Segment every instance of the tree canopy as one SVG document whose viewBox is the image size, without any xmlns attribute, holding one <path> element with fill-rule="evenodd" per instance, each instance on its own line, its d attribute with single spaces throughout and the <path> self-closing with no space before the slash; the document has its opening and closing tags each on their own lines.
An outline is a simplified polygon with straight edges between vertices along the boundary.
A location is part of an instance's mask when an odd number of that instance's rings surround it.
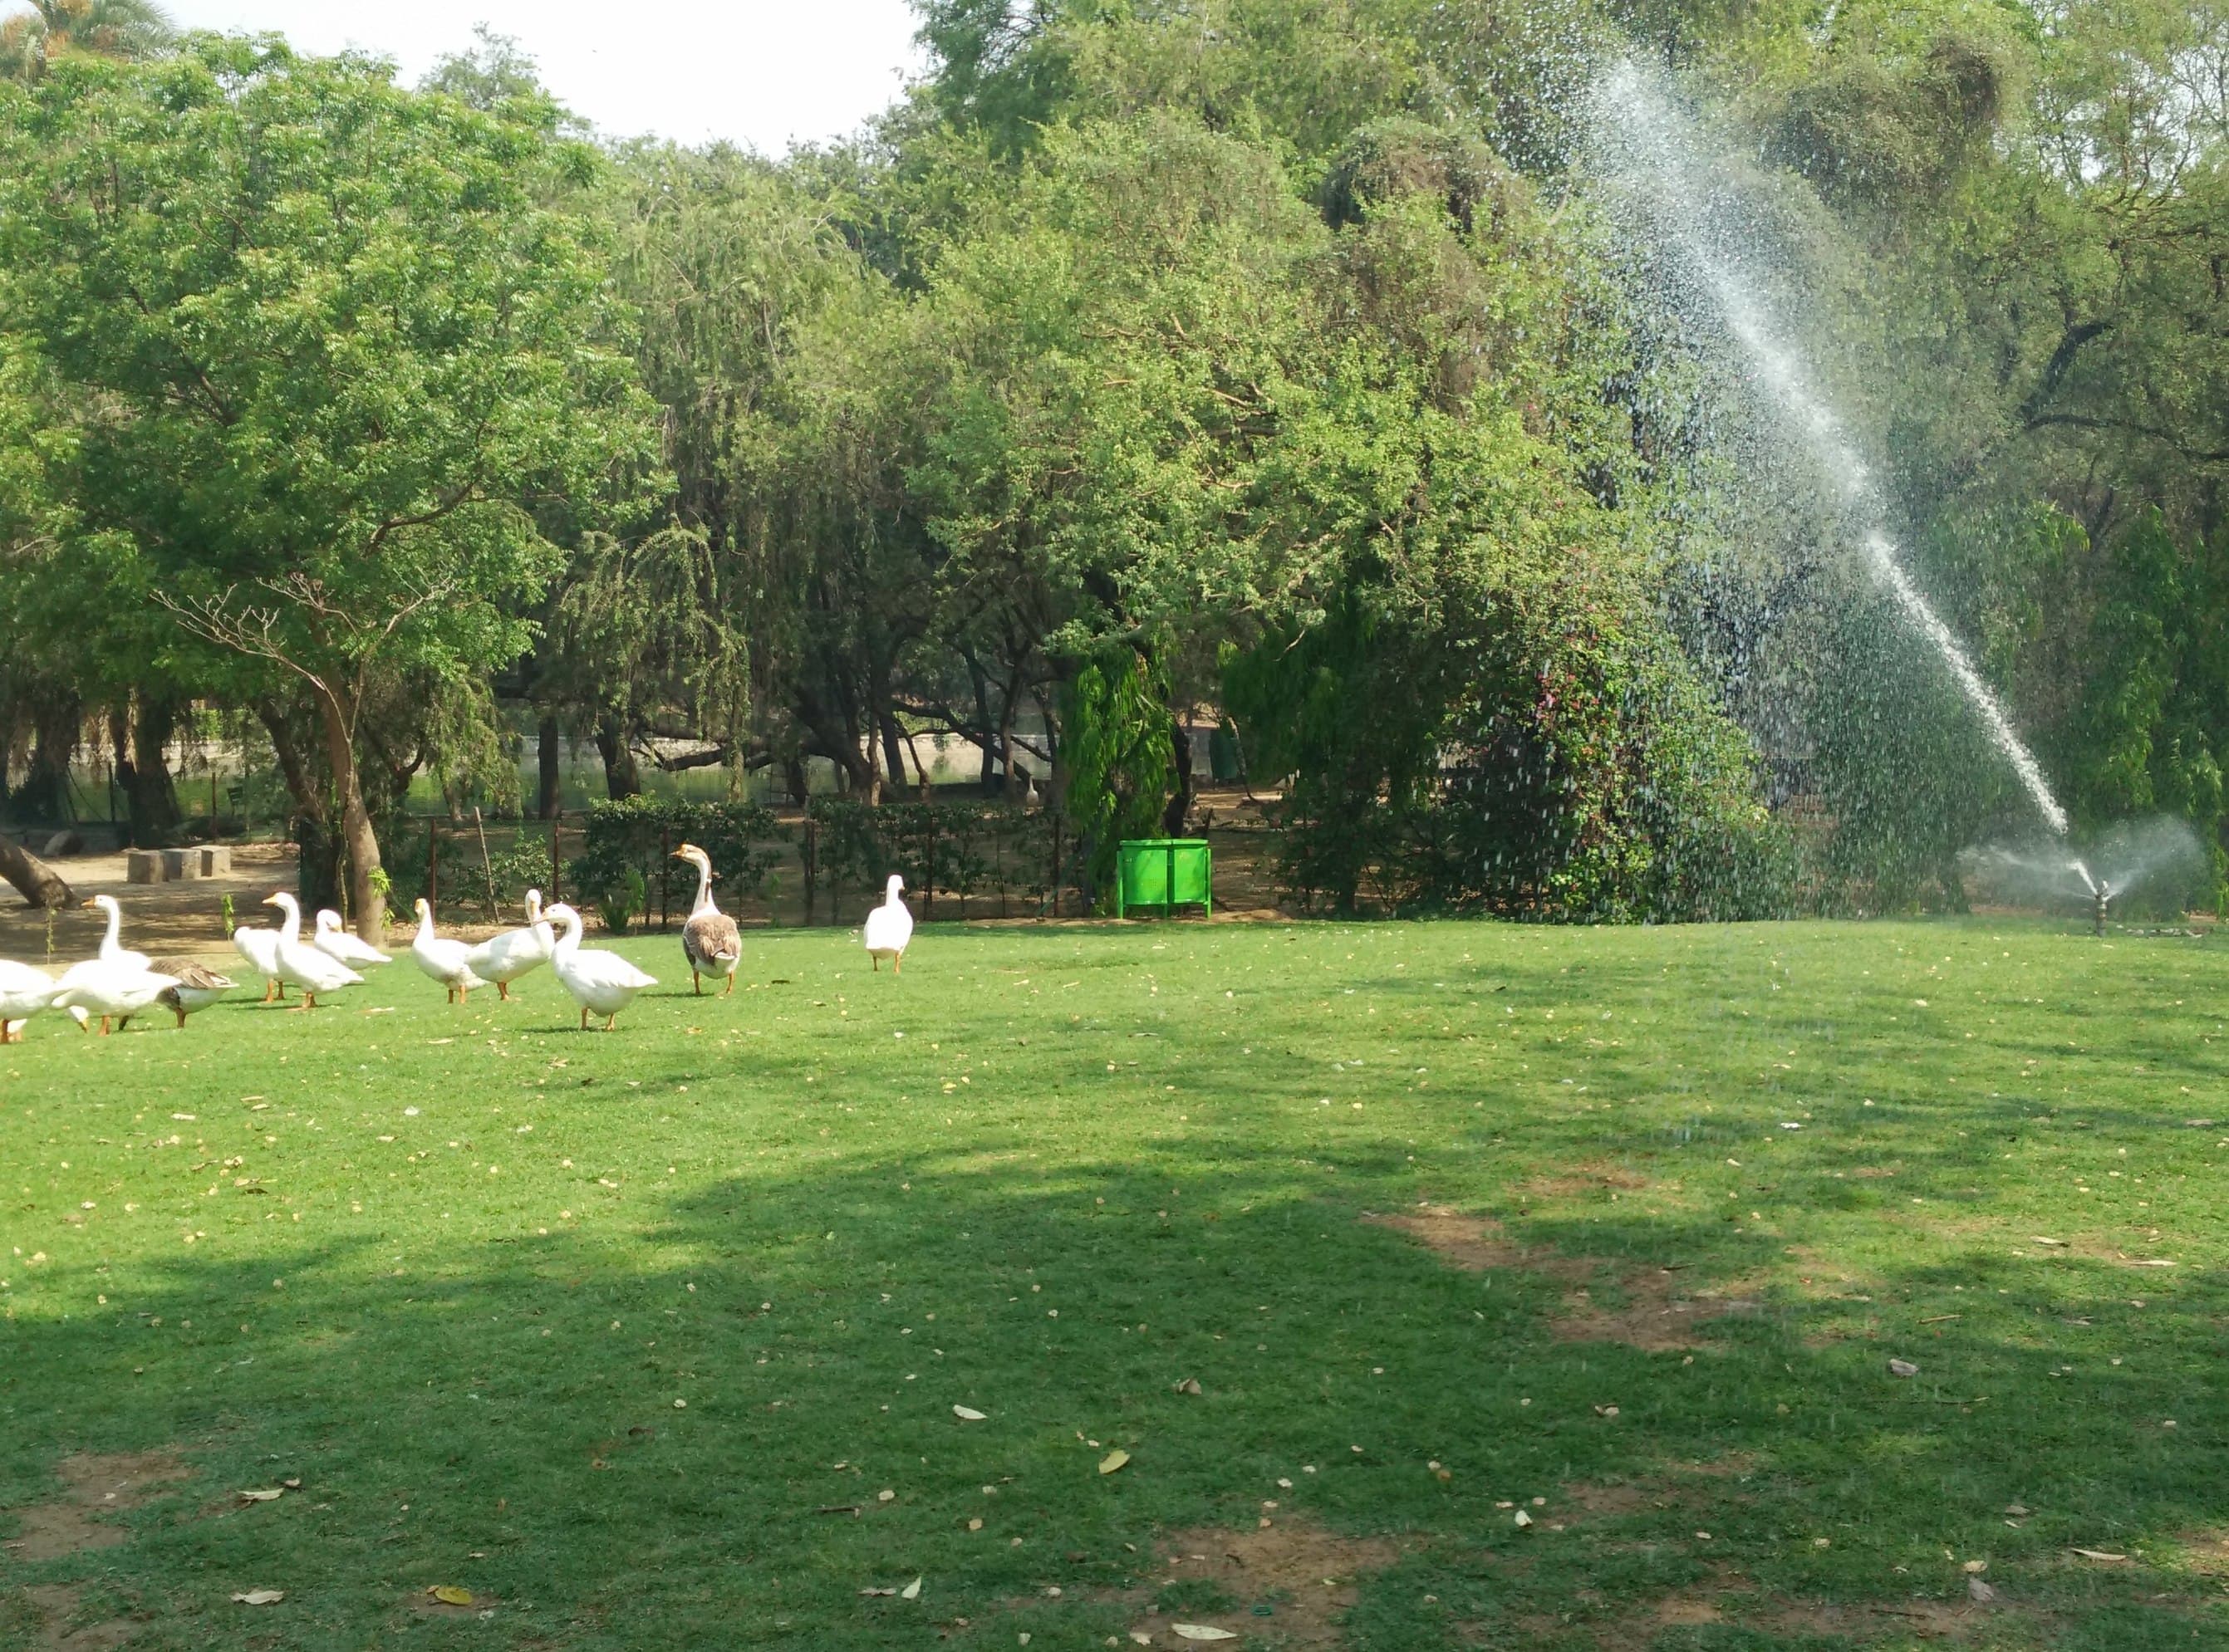
<svg viewBox="0 0 2229 1652">
<path fill-rule="evenodd" d="M 617 796 L 652 762 L 773 770 L 801 795 L 816 769 L 864 798 L 927 781 L 912 741 L 925 731 L 973 743 L 992 790 L 1049 786 L 1102 880 L 1117 837 L 1182 825 L 1192 789 L 1190 729 L 1225 727 L 1254 780 L 1282 790 L 1284 873 L 1304 899 L 1577 917 L 1699 916 L 1961 900 L 1956 850 L 2027 824 L 2017 790 L 1816 502 L 1762 450 L 1712 344 L 1649 302 L 1646 263 L 1590 172 L 1585 87 L 1619 54 L 1670 63 L 1737 169 L 1922 578 L 2029 730 L 2083 829 L 2167 810 L 2222 841 L 2229 695 L 2222 554 L 2227 24 L 2190 0 L 2020 11 L 1969 0 L 1685 7 L 1613 0 L 1546 8 L 1394 0 L 922 0 L 927 74 L 855 141 L 782 156 L 593 138 L 544 93 L 517 43 L 491 35 L 408 90 L 382 64 L 214 36 L 44 52 L 0 106 L 0 541 L 11 570 L 0 708 L 19 811 L 45 809 L 87 717 L 106 711 L 119 754 L 158 772 L 169 722 L 196 700 L 250 714 L 376 918 L 382 828 L 419 770 L 496 772 L 508 718 L 595 741 Z M 91 42 L 105 0 L 56 1 L 41 38 Z M 159 775 L 133 818 L 161 829 Z"/>
</svg>

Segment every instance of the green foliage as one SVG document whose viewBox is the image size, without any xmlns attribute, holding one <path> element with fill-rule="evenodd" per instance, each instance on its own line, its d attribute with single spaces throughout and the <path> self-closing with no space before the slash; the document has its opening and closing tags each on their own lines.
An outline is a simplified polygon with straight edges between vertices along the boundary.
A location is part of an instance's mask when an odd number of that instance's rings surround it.
<svg viewBox="0 0 2229 1652">
<path fill-rule="evenodd" d="M 1085 855 L 1089 890 L 1095 905 L 1111 902 L 1119 847 L 1122 840 L 1159 836 L 1163 810 L 1172 791 L 1174 720 L 1165 700 L 1166 691 L 1149 663 L 1128 650 L 1115 650 L 1084 665 L 1070 684 L 1066 709 L 1067 813 Z"/>
<path fill-rule="evenodd" d="M 40 273 L 0 285 L 0 318 L 37 342 L 78 418 L 70 488 L 80 514 L 72 560 L 117 630 L 107 647 L 143 647 L 152 612 L 176 619 L 151 651 L 157 663 L 244 696 L 301 688 L 315 700 L 361 909 L 379 859 L 359 771 L 366 710 L 388 687 L 413 675 L 454 683 L 509 663 L 532 636 L 520 612 L 562 563 L 530 504 L 556 498 L 583 515 L 633 509 L 652 451 L 630 362 L 607 344 L 616 321 L 589 226 L 549 201 L 596 163 L 590 150 L 440 96 L 403 93 L 370 61 L 298 58 L 276 42 L 196 36 L 176 55 L 136 68 L 73 58 L 0 106 L 0 253 L 10 271 Z"/>
<path fill-rule="evenodd" d="M 641 873 L 631 866 L 622 868 L 615 877 L 608 878 L 594 898 L 601 922 L 608 932 L 623 936 L 635 919 L 647 912 L 648 893 Z"/>
<path fill-rule="evenodd" d="M 707 851 L 715 870 L 714 897 L 731 916 L 761 891 L 780 854 L 774 846 L 787 836 L 771 811 L 761 805 L 736 803 L 700 803 L 641 797 L 596 803 L 587 813 L 582 851 L 567 868 L 570 886 L 592 902 L 611 901 L 646 916 L 655 910 L 686 917 L 696 887 L 697 870 L 672 853 L 686 842 Z"/>
<path fill-rule="evenodd" d="M 813 800 L 808 813 L 815 831 L 816 882 L 829 891 L 831 917 L 840 918 L 847 909 L 847 897 L 879 899 L 886 877 L 896 872 L 925 914 L 934 916 L 937 900 L 953 897 L 959 914 L 965 915 L 968 896 L 990 891 L 1041 902 L 1051 893 L 1050 862 L 1055 818 L 1002 804 L 952 802 L 887 804 L 876 808 L 851 798 L 824 797 Z"/>
</svg>

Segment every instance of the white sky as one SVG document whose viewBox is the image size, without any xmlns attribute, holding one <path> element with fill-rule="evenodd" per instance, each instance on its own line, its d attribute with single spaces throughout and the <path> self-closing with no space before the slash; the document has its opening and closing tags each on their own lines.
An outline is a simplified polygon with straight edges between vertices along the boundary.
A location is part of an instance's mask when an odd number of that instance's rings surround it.
<svg viewBox="0 0 2229 1652">
<path fill-rule="evenodd" d="M 611 136 L 656 133 L 690 144 L 725 138 L 777 156 L 791 144 L 846 135 L 895 99 L 921 60 L 912 37 L 918 22 L 905 0 L 670 0 L 640 10 L 607 0 L 166 0 L 166 8 L 182 27 L 283 33 L 299 50 L 326 54 L 352 46 L 397 60 L 405 83 L 414 82 L 439 55 L 470 48 L 475 22 L 514 37 L 536 61 L 543 82 L 562 102 Z"/>
</svg>

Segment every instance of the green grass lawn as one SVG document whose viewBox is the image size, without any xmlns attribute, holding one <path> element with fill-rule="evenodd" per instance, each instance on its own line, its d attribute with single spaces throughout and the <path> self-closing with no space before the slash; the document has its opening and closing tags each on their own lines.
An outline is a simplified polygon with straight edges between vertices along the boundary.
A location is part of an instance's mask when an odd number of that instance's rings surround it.
<svg viewBox="0 0 2229 1652">
<path fill-rule="evenodd" d="M 733 998 L 646 996 L 608 1035 L 584 1034 L 548 973 L 456 1010 L 406 960 L 313 1016 L 240 1003 L 100 1041 L 50 1016 L 0 1059 L 0 1540 L 46 1530 L 72 1495 L 111 1546 L 0 1548 L 0 1646 L 61 1646 L 66 1628 L 136 1620 L 134 1647 L 835 1648 L 1175 1646 L 1173 1620 L 1236 1629 L 1242 1648 L 1963 1646 L 2131 1649 L 2229 1645 L 2229 1427 L 2223 1395 L 2227 958 L 2212 944 L 1985 922 L 1571 931 L 1461 924 L 923 930 L 903 977 L 874 975 L 843 932 L 752 933 Z M 106 1507 L 84 1453 L 170 1452 L 187 1474 Z M 685 984 L 675 938 L 623 949 Z"/>
</svg>

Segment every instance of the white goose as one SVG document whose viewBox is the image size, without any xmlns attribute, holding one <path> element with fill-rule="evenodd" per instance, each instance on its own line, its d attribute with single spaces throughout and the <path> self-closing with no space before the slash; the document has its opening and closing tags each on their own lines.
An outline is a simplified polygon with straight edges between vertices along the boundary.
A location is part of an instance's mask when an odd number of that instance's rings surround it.
<svg viewBox="0 0 2229 1652">
<path fill-rule="evenodd" d="M 894 974 L 902 971 L 903 957 L 913 933 L 914 919 L 900 897 L 903 886 L 902 877 L 893 873 L 888 880 L 885 902 L 868 913 L 863 930 L 864 945 L 877 971 L 882 958 L 892 960 Z"/>
<path fill-rule="evenodd" d="M 263 1002 L 284 1000 L 284 984 L 279 976 L 277 964 L 278 931 L 242 925 L 234 930 L 232 938 L 235 950 L 267 983 Z"/>
<path fill-rule="evenodd" d="M 85 1029 L 91 1016 L 99 1015 L 103 1035 L 110 1032 L 112 1019 L 119 1028 L 177 985 L 175 978 L 127 962 L 94 959 L 74 965 L 65 973 L 48 1001 L 51 1007 L 68 1010 Z"/>
<path fill-rule="evenodd" d="M 426 975 L 446 986 L 449 1002 L 465 1002 L 471 989 L 488 984 L 472 972 L 466 957 L 471 949 L 462 941 L 440 937 L 435 934 L 432 906 L 421 897 L 414 903 L 420 924 L 410 949 L 413 959 Z"/>
<path fill-rule="evenodd" d="M 144 971 L 152 967 L 152 961 L 147 955 L 122 947 L 120 944 L 120 906 L 112 897 L 103 894 L 93 897 L 83 904 L 104 912 L 106 920 L 106 931 L 97 957 L 105 964 L 135 966 Z"/>
<path fill-rule="evenodd" d="M 345 929 L 339 913 L 332 909 L 321 909 L 317 914 L 311 944 L 339 962 L 352 966 L 362 964 L 381 964 L 392 961 L 392 957 Z"/>
<path fill-rule="evenodd" d="M 282 891 L 267 897 L 264 904 L 279 907 L 284 915 L 274 959 L 279 980 L 299 986 L 304 998 L 298 1009 L 313 1009 L 318 994 L 331 994 L 363 981 L 363 977 L 347 965 L 300 940 L 300 909 L 294 896 Z"/>
<path fill-rule="evenodd" d="M 563 926 L 556 939 L 550 963 L 565 989 L 581 1006 L 581 1028 L 587 1031 L 591 1010 L 606 1016 L 606 1031 L 611 1030 L 616 1015 L 643 989 L 658 984 L 656 980 L 616 953 L 601 950 L 582 950 L 580 945 L 583 925 L 576 910 L 562 901 L 547 909 L 548 919 Z"/>
<path fill-rule="evenodd" d="M 495 983 L 500 997 L 508 1001 L 510 983 L 549 962 L 555 947 L 555 934 L 543 912 L 540 891 L 530 887 L 526 893 L 527 927 L 504 932 L 472 948 L 467 954 L 467 964 L 472 973 L 485 982 Z"/>
<path fill-rule="evenodd" d="M 20 1040 L 22 1025 L 31 1016 L 50 1006 L 57 990 L 56 982 L 42 969 L 13 961 L 0 960 L 0 1044 Z"/>
</svg>

